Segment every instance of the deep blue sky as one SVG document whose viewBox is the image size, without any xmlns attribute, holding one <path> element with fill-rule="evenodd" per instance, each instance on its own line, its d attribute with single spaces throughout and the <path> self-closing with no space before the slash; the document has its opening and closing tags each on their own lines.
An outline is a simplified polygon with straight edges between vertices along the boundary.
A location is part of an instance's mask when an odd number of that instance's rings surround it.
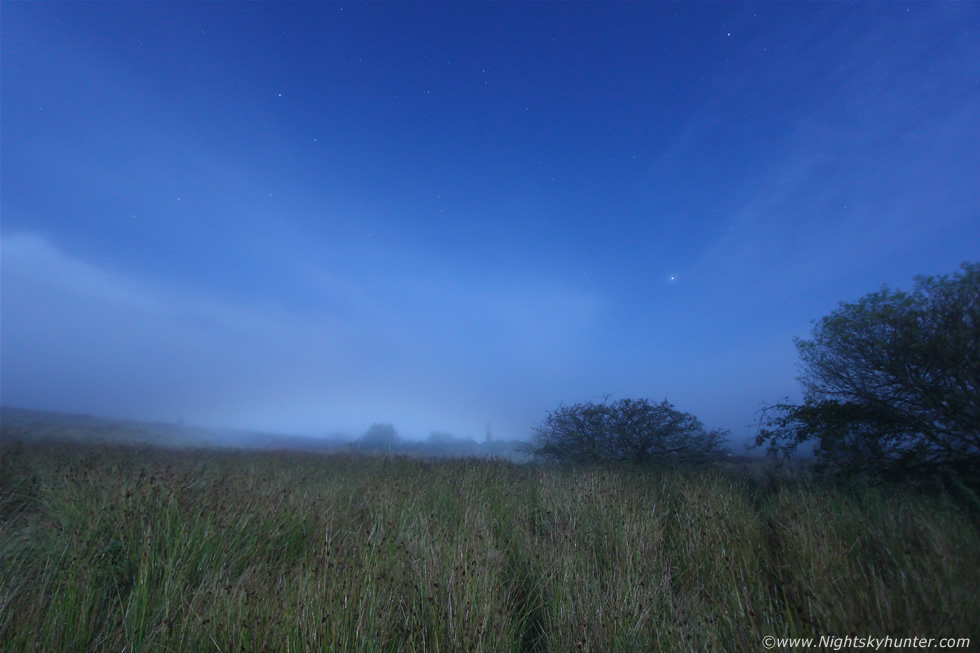
<svg viewBox="0 0 980 653">
<path fill-rule="evenodd" d="M 302 433 L 362 432 L 374 421 L 390 422 L 409 438 L 438 430 L 481 437 L 489 424 L 497 438 L 523 437 L 560 403 L 627 397 L 666 398 L 712 427 L 747 436 L 759 405 L 798 395 L 794 336 L 807 336 L 814 319 L 885 284 L 908 288 L 915 274 L 947 274 L 980 252 L 980 9 L 974 3 L 665 4 L 34 3 L 2 3 L 2 233 L 2 401 L 5 405 Z"/>
</svg>

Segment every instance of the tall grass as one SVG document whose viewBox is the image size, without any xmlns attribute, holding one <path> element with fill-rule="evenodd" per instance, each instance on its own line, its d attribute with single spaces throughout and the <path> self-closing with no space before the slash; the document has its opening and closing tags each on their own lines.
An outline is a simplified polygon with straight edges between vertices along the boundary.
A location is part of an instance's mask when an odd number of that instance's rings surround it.
<svg viewBox="0 0 980 653">
<path fill-rule="evenodd" d="M 948 498 L 886 488 L 836 489 L 789 479 L 770 484 L 731 472 L 544 468 L 491 461 L 388 459 L 330 455 L 188 451 L 31 444 L 4 447 L 0 461 L 0 650 L 36 650 L 523 651 L 760 650 L 763 636 L 866 635 L 980 637 L 980 531 L 973 511 Z"/>
</svg>

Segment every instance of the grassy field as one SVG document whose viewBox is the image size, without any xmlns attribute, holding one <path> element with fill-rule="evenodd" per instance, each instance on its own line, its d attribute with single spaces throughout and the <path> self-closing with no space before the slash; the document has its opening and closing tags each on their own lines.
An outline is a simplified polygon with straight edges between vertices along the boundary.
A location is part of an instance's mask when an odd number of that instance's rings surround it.
<svg viewBox="0 0 980 653">
<path fill-rule="evenodd" d="M 796 479 L 772 483 L 730 470 L 650 472 L 592 469 L 568 470 L 490 461 L 387 459 L 318 454 L 186 450 L 7 442 L 0 458 L 0 649 L 59 651 L 537 651 L 762 650 L 763 636 L 980 637 L 980 524 L 968 505 L 950 498 L 891 488 L 835 489 Z"/>
</svg>

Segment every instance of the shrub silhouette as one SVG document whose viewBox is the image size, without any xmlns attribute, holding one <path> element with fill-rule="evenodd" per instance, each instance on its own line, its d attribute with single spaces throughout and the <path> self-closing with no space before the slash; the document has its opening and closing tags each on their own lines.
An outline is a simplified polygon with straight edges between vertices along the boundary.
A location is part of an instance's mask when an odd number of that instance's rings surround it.
<svg viewBox="0 0 980 653">
<path fill-rule="evenodd" d="M 378 452 L 389 452 L 398 447 L 400 443 L 400 439 L 394 426 L 390 424 L 380 423 L 376 423 L 371 425 L 367 431 L 358 438 L 357 443 L 357 447 L 362 450 Z"/>
<path fill-rule="evenodd" d="M 727 452 L 723 444 L 729 433 L 721 430 L 707 431 L 695 416 L 679 411 L 666 400 L 656 405 L 645 399 L 623 399 L 612 403 L 582 403 L 560 407 L 549 414 L 543 424 L 537 428 L 526 451 L 539 459 L 557 462 L 584 463 L 601 463 L 623 461 L 643 465 L 670 463 L 703 463 L 725 456 Z"/>
</svg>

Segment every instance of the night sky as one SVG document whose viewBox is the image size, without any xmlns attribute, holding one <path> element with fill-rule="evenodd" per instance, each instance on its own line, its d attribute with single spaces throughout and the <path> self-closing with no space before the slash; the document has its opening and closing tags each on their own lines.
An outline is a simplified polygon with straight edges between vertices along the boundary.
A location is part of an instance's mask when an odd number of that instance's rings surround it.
<svg viewBox="0 0 980 653">
<path fill-rule="evenodd" d="M 973 3 L 485 3 L 2 3 L 2 23 L 2 285 L 0 401 L 9 406 L 303 434 L 362 433 L 373 422 L 391 422 L 404 437 L 424 437 L 435 430 L 482 438 L 489 425 L 495 438 L 525 438 L 560 403 L 626 398 L 667 399 L 711 428 L 730 428 L 736 440 L 754 433 L 755 413 L 763 403 L 799 398 L 794 337 L 807 337 L 815 319 L 882 286 L 910 288 L 916 274 L 949 274 L 980 255 L 980 5 Z"/>
</svg>

